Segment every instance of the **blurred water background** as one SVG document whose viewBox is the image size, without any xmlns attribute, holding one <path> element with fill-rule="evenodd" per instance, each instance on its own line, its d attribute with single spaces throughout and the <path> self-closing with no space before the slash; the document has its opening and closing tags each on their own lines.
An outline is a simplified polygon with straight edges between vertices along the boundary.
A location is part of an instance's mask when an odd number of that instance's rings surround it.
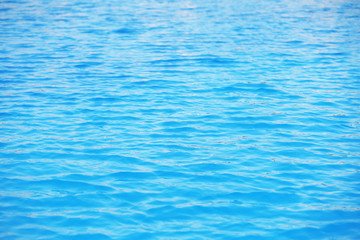
<svg viewBox="0 0 360 240">
<path fill-rule="evenodd" d="M 1 0 L 0 5 L 0 78 L 1 91 L 0 114 L 1 128 L 0 181 L 0 239 L 95 239 L 135 239 L 360 239 L 360 139 L 359 135 L 360 71 L 360 2 L 356 0 L 261 0 L 257 1 L 233 0 L 156 0 L 71 0 L 54 1 L 36 0 Z"/>
</svg>

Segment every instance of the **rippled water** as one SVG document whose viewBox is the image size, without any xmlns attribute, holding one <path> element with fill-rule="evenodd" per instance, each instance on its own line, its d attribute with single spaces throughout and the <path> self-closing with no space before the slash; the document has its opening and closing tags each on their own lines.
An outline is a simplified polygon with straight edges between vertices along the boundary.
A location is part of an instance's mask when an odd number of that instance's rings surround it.
<svg viewBox="0 0 360 240">
<path fill-rule="evenodd" d="M 138 1 L 93 0 L 81 1 L 1 0 L 0 5 L 0 82 L 1 86 L 0 239 L 140 239 L 360 239 L 360 139 L 359 135 L 360 121 L 360 1 L 310 0 L 299 1 L 285 0 L 250 1 L 240 0 Z"/>
</svg>

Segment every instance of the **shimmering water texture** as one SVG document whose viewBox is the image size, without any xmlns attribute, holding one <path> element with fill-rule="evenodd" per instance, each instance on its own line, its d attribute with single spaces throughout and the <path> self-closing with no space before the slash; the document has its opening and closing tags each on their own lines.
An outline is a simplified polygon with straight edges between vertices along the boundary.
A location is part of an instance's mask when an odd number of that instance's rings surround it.
<svg viewBox="0 0 360 240">
<path fill-rule="evenodd" d="M 182 1 L 112 0 L 66 0 L 56 1 L 34 0 L 1 0 L 0 5 L 0 74 L 1 96 L 0 111 L 1 127 L 0 180 L 0 239 L 8 240 L 57 239 L 115 240 L 242 239 L 268 240 L 289 239 L 360 239 L 360 107 L 360 0 L 300 0 L 235 1 L 196 0 Z"/>
</svg>

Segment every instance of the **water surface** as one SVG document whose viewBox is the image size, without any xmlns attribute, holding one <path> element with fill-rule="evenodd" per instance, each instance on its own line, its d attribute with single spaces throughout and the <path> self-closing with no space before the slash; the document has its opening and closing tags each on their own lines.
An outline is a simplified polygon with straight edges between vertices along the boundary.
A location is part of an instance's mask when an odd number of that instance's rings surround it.
<svg viewBox="0 0 360 240">
<path fill-rule="evenodd" d="M 189 0 L 175 1 L 98 1 L 40 1 L 3 0 L 0 4 L 0 116 L 1 120 L 0 187 L 0 239 L 97 239 L 356 239 L 360 239 L 360 168 L 359 105 L 360 73 L 360 2 L 353 0 L 294 1 L 290 0 L 238 1 Z"/>
</svg>

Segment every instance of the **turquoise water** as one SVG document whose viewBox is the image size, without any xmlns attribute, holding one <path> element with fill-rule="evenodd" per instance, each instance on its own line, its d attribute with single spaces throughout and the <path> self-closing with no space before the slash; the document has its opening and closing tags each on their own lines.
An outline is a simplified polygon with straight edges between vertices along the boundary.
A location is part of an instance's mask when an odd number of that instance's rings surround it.
<svg viewBox="0 0 360 240">
<path fill-rule="evenodd" d="M 1 127 L 0 180 L 0 239 L 96 239 L 133 239 L 360 239 L 360 114 L 360 1 L 303 0 L 233 1 L 194 0 L 184 1 L 97 0 L 81 1 L 2 0 L 0 4 L 0 82 L 1 90 L 0 115 Z"/>
</svg>

